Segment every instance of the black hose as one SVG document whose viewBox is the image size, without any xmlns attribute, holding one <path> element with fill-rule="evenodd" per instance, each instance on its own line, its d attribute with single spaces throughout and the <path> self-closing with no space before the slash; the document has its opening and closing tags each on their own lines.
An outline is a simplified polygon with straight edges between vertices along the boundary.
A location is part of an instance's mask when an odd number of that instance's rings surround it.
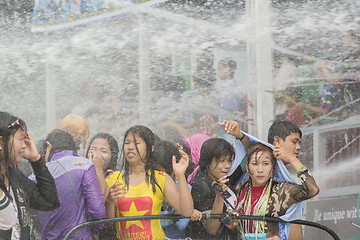
<svg viewBox="0 0 360 240">
<path fill-rule="evenodd" d="M 242 215 L 237 216 L 227 213 L 221 214 L 210 214 L 210 218 L 217 219 L 223 219 L 225 218 L 245 220 L 252 220 L 272 222 L 282 222 L 296 224 L 305 225 L 313 227 L 318 228 L 325 231 L 331 235 L 335 240 L 340 240 L 339 236 L 331 229 L 321 224 L 309 221 L 303 220 L 285 221 L 279 218 L 271 217 L 260 216 Z M 105 223 L 110 222 L 119 222 L 128 221 L 145 220 L 168 219 L 176 220 L 183 219 L 188 219 L 191 217 L 185 217 L 181 215 L 171 214 L 164 215 L 158 215 L 136 216 L 124 217 L 114 218 L 110 218 L 87 222 L 78 225 L 72 228 L 65 236 L 64 240 L 66 240 L 76 231 L 81 228 L 88 226 Z M 205 215 L 202 216 L 205 217 Z"/>
</svg>

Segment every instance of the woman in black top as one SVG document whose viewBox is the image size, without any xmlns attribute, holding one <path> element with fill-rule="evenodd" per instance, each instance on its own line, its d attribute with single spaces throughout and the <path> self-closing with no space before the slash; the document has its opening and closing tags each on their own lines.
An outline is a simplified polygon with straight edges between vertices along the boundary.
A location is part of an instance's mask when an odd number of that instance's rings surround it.
<svg viewBox="0 0 360 240">
<path fill-rule="evenodd" d="M 15 224 L 6 228 L 0 229 L 0 239 L 30 239 L 30 208 L 46 211 L 54 210 L 60 206 L 54 181 L 38 151 L 28 130 L 24 121 L 6 112 L 0 112 L 0 168 L 1 172 L 0 181 L 0 189 L 5 195 L 6 200 L 12 205 L 17 213 Z M 36 176 L 37 184 L 28 179 L 16 166 L 23 158 L 27 159 L 30 162 Z M 0 215 L 4 212 L 0 209 Z"/>
<path fill-rule="evenodd" d="M 197 211 L 210 213 L 213 207 L 216 194 L 212 186 L 212 182 L 229 173 L 235 154 L 234 148 L 230 143 L 223 139 L 219 138 L 213 138 L 204 142 L 201 148 L 200 158 L 199 162 L 200 170 L 193 181 L 191 193 L 194 201 L 194 209 L 199 210 Z M 234 233 L 226 227 L 221 221 L 220 226 L 214 226 L 205 220 L 200 221 L 190 221 L 186 229 L 186 234 L 193 239 L 237 239 L 237 232 Z M 250 145 L 250 141 L 245 135 L 241 133 L 238 122 L 232 121 L 225 121 L 220 124 L 227 133 L 232 135 L 242 142 L 247 150 Z M 243 173 L 240 166 L 230 177 L 229 186 L 232 187 Z M 211 231 L 216 228 L 216 232 Z"/>
</svg>

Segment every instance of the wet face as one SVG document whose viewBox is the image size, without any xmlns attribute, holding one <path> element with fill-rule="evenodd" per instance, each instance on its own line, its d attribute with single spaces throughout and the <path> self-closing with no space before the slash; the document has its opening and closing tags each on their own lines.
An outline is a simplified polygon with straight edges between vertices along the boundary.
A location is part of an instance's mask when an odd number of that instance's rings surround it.
<svg viewBox="0 0 360 240">
<path fill-rule="evenodd" d="M 282 138 L 279 142 L 280 146 L 293 153 L 298 159 L 299 152 L 301 148 L 300 144 L 301 142 L 300 134 L 298 133 L 293 133 L 286 137 L 285 141 L 282 140 Z"/>
<path fill-rule="evenodd" d="M 231 162 L 230 156 L 221 156 L 219 160 L 218 161 L 214 158 L 211 162 L 209 166 L 207 167 L 207 171 L 208 177 L 212 180 L 217 180 L 222 177 L 227 175 L 232 165 L 232 160 Z"/>
<path fill-rule="evenodd" d="M 255 153 L 250 157 L 250 161 L 248 162 L 246 166 L 250 176 L 252 182 L 252 186 L 264 186 L 267 182 L 273 175 L 273 165 L 270 156 L 271 156 L 270 152 L 266 151 L 265 152 L 261 151 L 260 151 L 256 153 Z"/>
<path fill-rule="evenodd" d="M 15 165 L 21 162 L 21 161 L 24 156 L 26 146 L 25 142 L 26 132 L 19 128 L 13 136 L 10 136 L 9 141 L 9 146 L 8 146 L 10 150 L 9 159 L 10 159 L 9 164 L 11 165 Z"/>
<path fill-rule="evenodd" d="M 144 140 L 136 133 L 135 134 L 135 142 L 134 139 L 133 135 L 130 131 L 126 137 L 124 143 L 124 147 L 123 151 L 126 159 L 129 164 L 136 163 L 143 163 L 142 160 L 146 161 L 147 156 L 146 149 L 146 144 Z M 136 145 L 140 153 L 141 157 L 141 159 L 136 149 L 135 145 Z"/>
<path fill-rule="evenodd" d="M 94 139 L 90 146 L 90 152 L 93 152 L 100 155 L 104 161 L 104 163 L 103 170 L 106 171 L 110 162 L 112 154 L 111 153 L 110 145 L 106 139 L 100 138 Z"/>
</svg>

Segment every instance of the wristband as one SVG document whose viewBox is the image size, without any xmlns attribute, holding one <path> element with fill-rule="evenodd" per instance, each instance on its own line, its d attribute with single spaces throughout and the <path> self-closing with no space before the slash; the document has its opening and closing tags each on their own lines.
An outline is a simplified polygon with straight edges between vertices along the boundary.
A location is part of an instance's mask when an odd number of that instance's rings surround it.
<svg viewBox="0 0 360 240">
<path fill-rule="evenodd" d="M 300 172 L 300 171 L 305 168 L 307 167 L 303 166 L 298 170 L 297 175 L 298 177 Z"/>
<path fill-rule="evenodd" d="M 245 135 L 244 133 L 243 136 L 240 138 L 236 138 L 241 141 L 244 139 Z"/>
</svg>

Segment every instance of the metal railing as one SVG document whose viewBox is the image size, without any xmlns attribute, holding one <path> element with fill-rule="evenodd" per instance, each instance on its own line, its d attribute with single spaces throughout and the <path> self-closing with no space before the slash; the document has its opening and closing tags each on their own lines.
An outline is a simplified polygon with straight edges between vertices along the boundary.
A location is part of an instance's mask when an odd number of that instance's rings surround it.
<svg viewBox="0 0 360 240">
<path fill-rule="evenodd" d="M 302 225 L 309 226 L 320 229 L 326 232 L 331 235 L 334 240 L 340 240 L 339 236 L 331 229 L 321 224 L 309 221 L 303 220 L 296 220 L 287 222 L 279 218 L 271 217 L 258 216 L 244 215 L 237 216 L 227 213 L 221 214 L 210 214 L 210 218 L 216 219 L 220 219 L 224 222 L 230 224 L 232 219 L 248 220 L 252 220 L 272 222 L 283 222 Z M 167 214 L 163 215 L 136 216 L 122 217 L 116 218 L 104 219 L 93 221 L 86 222 L 78 225 L 72 228 L 66 235 L 64 240 L 70 239 L 69 238 L 72 234 L 81 228 L 93 225 L 111 222 L 120 222 L 129 221 L 144 220 L 167 219 L 177 220 L 182 219 L 189 219 L 189 217 L 185 217 L 181 215 L 171 214 Z M 205 214 L 202 215 L 205 217 Z"/>
<path fill-rule="evenodd" d="M 303 128 L 302 146 L 302 150 L 299 157 L 303 164 L 309 167 L 312 171 L 316 171 L 320 169 L 338 164 L 348 160 L 354 159 L 360 156 L 360 120 L 355 120 L 351 121 L 343 121 L 338 123 L 320 126 Z M 359 171 L 357 169 L 353 169 L 351 174 L 343 175 L 340 179 L 336 179 L 336 182 L 327 184 L 329 188 L 339 187 L 356 186 L 360 185 Z"/>
</svg>

